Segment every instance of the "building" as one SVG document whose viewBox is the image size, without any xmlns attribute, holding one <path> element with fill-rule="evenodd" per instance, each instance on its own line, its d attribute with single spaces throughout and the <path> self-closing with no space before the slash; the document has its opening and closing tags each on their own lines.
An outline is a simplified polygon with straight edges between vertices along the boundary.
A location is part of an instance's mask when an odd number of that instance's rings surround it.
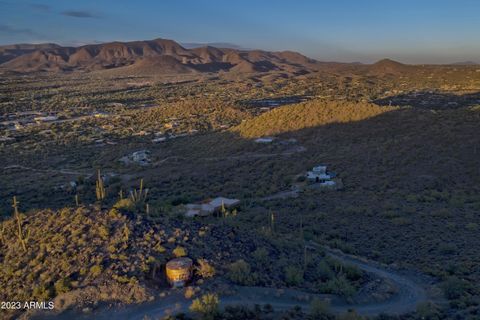
<svg viewBox="0 0 480 320">
<path fill-rule="evenodd" d="M 162 136 L 152 139 L 153 144 L 154 143 L 158 143 L 166 141 L 168 139 L 165 136 Z"/>
<path fill-rule="evenodd" d="M 313 167 L 311 171 L 307 171 L 306 176 L 307 180 L 313 183 L 317 183 L 321 186 L 330 187 L 334 187 L 337 183 L 331 179 L 335 177 L 334 173 L 327 172 L 327 166 L 321 165 L 320 165 L 318 166 Z"/>
<path fill-rule="evenodd" d="M 313 167 L 311 171 L 307 171 L 307 172 L 306 176 L 309 181 L 319 183 L 324 182 L 331 179 L 331 177 L 327 172 L 327 167 L 322 165 L 314 167 Z"/>
<path fill-rule="evenodd" d="M 205 203 L 195 204 L 189 204 L 185 205 L 185 216 L 189 217 L 200 216 L 207 216 L 212 214 L 216 212 L 220 212 L 223 206 L 226 209 L 231 209 L 236 207 L 242 202 L 238 199 L 233 199 L 222 197 L 217 197 Z"/>
<path fill-rule="evenodd" d="M 193 263 L 191 259 L 186 257 L 182 257 L 180 258 L 176 258 L 169 261 L 166 265 L 166 274 L 167 280 L 171 286 L 176 288 L 178 287 L 182 287 L 191 279 L 192 275 L 193 267 Z"/>
<path fill-rule="evenodd" d="M 36 117 L 35 116 L 34 121 L 39 122 L 49 122 L 58 120 L 58 117 L 54 116 L 38 116 L 40 117 Z"/>
<path fill-rule="evenodd" d="M 148 166 L 150 162 L 150 157 L 149 159 L 150 152 L 147 150 L 142 150 L 134 152 L 131 155 L 125 156 L 119 159 L 119 161 L 124 163 L 126 165 L 133 164 L 131 163 L 137 164 L 143 166 Z"/>
<path fill-rule="evenodd" d="M 212 206 L 213 206 L 215 211 L 221 210 L 222 206 L 223 206 L 227 209 L 233 208 L 239 205 L 240 204 L 240 200 L 236 199 L 231 199 L 223 197 L 218 197 L 213 199 L 208 203 Z"/>
<path fill-rule="evenodd" d="M 149 160 L 149 152 L 146 150 L 140 150 L 142 151 L 137 151 L 132 153 L 132 160 L 137 163 L 142 164 L 148 164 Z"/>
</svg>

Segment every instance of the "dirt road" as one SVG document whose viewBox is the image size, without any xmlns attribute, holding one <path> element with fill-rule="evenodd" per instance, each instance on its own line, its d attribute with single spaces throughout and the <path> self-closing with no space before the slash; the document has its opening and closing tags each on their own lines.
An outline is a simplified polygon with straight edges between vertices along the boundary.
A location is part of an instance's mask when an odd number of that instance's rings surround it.
<svg viewBox="0 0 480 320">
<path fill-rule="evenodd" d="M 359 314 L 372 316 L 383 313 L 396 315 L 415 311 L 418 304 L 432 300 L 427 289 L 430 285 L 429 281 L 424 280 L 421 276 L 407 275 L 402 272 L 375 262 L 345 254 L 337 250 L 327 248 L 325 253 L 345 263 L 354 265 L 360 269 L 377 277 L 388 280 L 396 286 L 396 293 L 383 301 L 378 302 L 354 303 L 349 303 L 337 296 L 322 294 L 313 294 L 293 289 L 281 289 L 258 287 L 244 287 L 236 286 L 232 287 L 234 294 L 220 296 L 221 307 L 232 305 L 246 305 L 251 306 L 269 304 L 277 311 L 287 310 L 297 306 L 308 312 L 312 300 L 316 298 L 329 301 L 331 311 L 335 313 L 343 313 L 353 308 Z M 156 319 L 171 314 L 188 312 L 191 301 L 184 298 L 181 291 L 172 291 L 169 296 L 148 303 L 109 310 L 100 310 L 90 314 L 83 314 L 76 311 L 69 311 L 57 316 L 35 317 L 35 319 L 114 319 Z M 309 246 L 321 248 L 318 244 L 311 242 Z"/>
</svg>

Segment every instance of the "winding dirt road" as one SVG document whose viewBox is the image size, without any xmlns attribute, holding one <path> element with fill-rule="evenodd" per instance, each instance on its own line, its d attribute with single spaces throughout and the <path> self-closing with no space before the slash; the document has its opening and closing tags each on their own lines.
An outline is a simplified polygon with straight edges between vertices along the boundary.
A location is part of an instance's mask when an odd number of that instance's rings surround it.
<svg viewBox="0 0 480 320">
<path fill-rule="evenodd" d="M 431 284 L 420 276 L 407 275 L 402 272 L 380 264 L 357 257 L 346 254 L 338 250 L 328 248 L 326 249 L 315 243 L 311 242 L 308 244 L 313 248 L 322 248 L 326 250 L 326 254 L 347 264 L 353 265 L 366 272 L 394 284 L 396 291 L 393 295 L 380 302 L 365 302 L 349 303 L 337 296 L 322 294 L 313 294 L 293 289 L 281 289 L 258 287 L 244 287 L 236 286 L 232 287 L 233 294 L 220 296 L 220 304 L 222 308 L 233 305 L 246 305 L 251 306 L 269 304 L 277 311 L 287 310 L 297 306 L 308 312 L 312 300 L 316 298 L 329 301 L 331 311 L 335 313 L 342 313 L 352 309 L 361 315 L 374 316 L 382 313 L 396 315 L 415 311 L 418 304 L 438 299 L 430 297 L 429 290 Z M 192 300 L 185 299 L 181 291 L 173 291 L 166 297 L 147 303 L 108 310 L 101 309 L 93 313 L 85 314 L 70 310 L 59 315 L 37 317 L 33 319 L 97 319 L 101 320 L 120 319 L 136 320 L 160 318 L 164 316 L 179 313 L 187 313 Z"/>
</svg>

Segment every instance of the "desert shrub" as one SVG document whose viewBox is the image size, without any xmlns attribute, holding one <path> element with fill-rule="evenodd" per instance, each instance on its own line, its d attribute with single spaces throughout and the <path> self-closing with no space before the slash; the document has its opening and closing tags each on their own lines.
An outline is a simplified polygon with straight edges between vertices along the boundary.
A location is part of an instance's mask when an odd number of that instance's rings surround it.
<svg viewBox="0 0 480 320">
<path fill-rule="evenodd" d="M 304 278 L 304 274 L 303 270 L 297 267 L 293 266 L 287 266 L 284 271 L 285 273 L 285 280 L 287 284 L 288 285 L 293 286 L 297 286 L 303 283 Z"/>
<path fill-rule="evenodd" d="M 66 278 L 64 278 L 55 282 L 54 286 L 55 290 L 56 293 L 59 294 L 64 293 L 70 291 L 71 287 L 71 284 L 70 279 Z"/>
<path fill-rule="evenodd" d="M 184 297 L 187 299 L 191 299 L 195 294 L 195 289 L 193 287 L 189 286 L 187 288 L 186 286 L 184 293 Z"/>
<path fill-rule="evenodd" d="M 204 319 L 213 319 L 218 314 L 219 310 L 218 311 L 219 300 L 218 295 L 209 293 L 202 296 L 194 300 L 189 308 L 191 312 L 199 314 Z"/>
<path fill-rule="evenodd" d="M 426 302 L 418 305 L 416 309 L 416 312 L 420 319 L 430 320 L 434 320 L 441 319 L 441 317 L 440 313 L 438 309 L 435 305 L 430 302 Z"/>
<path fill-rule="evenodd" d="M 348 264 L 343 266 L 343 272 L 344 272 L 347 279 L 351 281 L 356 281 L 361 279 L 362 277 L 362 271 L 357 267 L 353 265 L 348 265 Z"/>
<path fill-rule="evenodd" d="M 53 293 L 53 291 L 51 287 L 44 285 L 40 285 L 33 288 L 33 297 L 39 300 L 47 301 L 48 300 L 54 296 Z"/>
<path fill-rule="evenodd" d="M 109 237 L 110 233 L 107 227 L 103 226 L 102 224 L 99 228 L 99 234 L 100 236 L 103 240 L 107 240 Z"/>
<path fill-rule="evenodd" d="M 268 265 L 268 253 L 267 249 L 263 248 L 257 248 L 252 254 L 256 262 L 263 267 Z"/>
<path fill-rule="evenodd" d="M 477 223 L 469 223 L 466 225 L 466 229 L 470 231 L 477 231 L 479 227 Z"/>
<path fill-rule="evenodd" d="M 125 199 L 121 199 L 114 204 L 113 207 L 114 208 L 119 210 L 123 210 L 128 211 L 130 212 L 134 210 L 135 206 L 134 202 L 129 198 L 123 198 Z"/>
<path fill-rule="evenodd" d="M 92 277 L 96 277 L 100 275 L 103 270 L 101 266 L 99 265 L 95 265 L 90 268 L 90 274 Z"/>
<path fill-rule="evenodd" d="M 214 267 L 210 264 L 209 264 L 207 260 L 203 259 L 198 259 L 197 261 L 198 265 L 196 268 L 196 273 L 203 278 L 210 278 L 214 276 L 216 272 Z"/>
<path fill-rule="evenodd" d="M 336 319 L 341 320 L 360 320 L 364 319 L 363 317 L 359 315 L 354 311 L 348 311 L 348 312 L 341 315 Z"/>
<path fill-rule="evenodd" d="M 246 306 L 226 306 L 224 311 L 222 314 L 222 319 L 234 320 L 239 319 L 259 319 L 262 314 L 262 310 L 257 310 L 259 309 L 252 310 Z"/>
<path fill-rule="evenodd" d="M 317 278 L 322 281 L 327 281 L 333 278 L 335 275 L 328 264 L 324 258 L 320 263 L 317 264 L 315 271 L 315 278 Z"/>
<path fill-rule="evenodd" d="M 452 300 L 460 298 L 463 296 L 466 290 L 466 285 L 465 281 L 460 279 L 456 277 L 450 277 L 442 284 L 442 288 L 444 292 L 447 299 Z"/>
<path fill-rule="evenodd" d="M 177 246 L 173 251 L 173 255 L 176 257 L 183 257 L 187 255 L 187 253 L 186 249 L 180 246 Z"/>
<path fill-rule="evenodd" d="M 335 278 L 326 282 L 322 287 L 323 291 L 330 293 L 336 294 L 345 297 L 352 297 L 356 292 L 356 290 L 349 282 L 344 276 L 339 276 Z"/>
<path fill-rule="evenodd" d="M 312 319 L 319 320 L 327 320 L 334 319 L 334 317 L 329 311 L 329 304 L 327 301 L 316 298 L 311 302 L 310 307 L 310 312 L 308 318 L 314 320 Z"/>
<path fill-rule="evenodd" d="M 252 274 L 250 265 L 245 261 L 241 259 L 235 262 L 230 264 L 228 268 L 229 269 L 228 276 L 231 281 L 237 284 L 244 285 L 251 285 L 254 283 L 254 279 Z"/>
</svg>

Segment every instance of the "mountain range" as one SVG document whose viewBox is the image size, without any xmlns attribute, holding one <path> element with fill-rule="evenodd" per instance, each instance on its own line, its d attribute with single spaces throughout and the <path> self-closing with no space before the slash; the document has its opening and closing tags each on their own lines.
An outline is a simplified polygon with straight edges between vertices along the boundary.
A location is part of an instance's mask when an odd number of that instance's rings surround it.
<svg viewBox="0 0 480 320">
<path fill-rule="evenodd" d="M 172 40 L 160 39 L 125 42 L 114 42 L 84 45 L 79 47 L 61 46 L 53 43 L 37 44 L 20 44 L 0 46 L 0 71 L 25 73 L 34 72 L 71 72 L 78 71 L 82 72 L 99 71 L 115 75 L 192 75 L 206 73 L 244 74 L 259 73 L 275 73 L 284 76 L 299 76 L 320 71 L 331 72 L 364 72 L 375 75 L 398 74 L 411 72 L 416 66 L 403 64 L 389 59 L 384 59 L 370 65 L 354 63 L 321 62 L 307 57 L 299 53 L 291 51 L 272 52 L 260 50 L 250 50 L 223 43 L 218 43 L 213 45 L 191 44 L 182 45 Z"/>
<path fill-rule="evenodd" d="M 24 44 L 0 46 L 0 68 L 12 71 L 23 72 L 54 71 L 86 71 L 112 69 L 119 69 L 128 73 L 193 73 L 216 72 L 220 71 L 245 73 L 254 72 L 283 71 L 295 74 L 302 74 L 317 70 L 320 63 L 295 52 L 286 51 L 280 52 L 271 52 L 256 50 L 244 50 L 207 46 L 188 49 L 171 40 L 161 39 L 127 42 L 116 42 L 87 45 L 76 47 L 65 47 L 54 44 Z"/>
</svg>

